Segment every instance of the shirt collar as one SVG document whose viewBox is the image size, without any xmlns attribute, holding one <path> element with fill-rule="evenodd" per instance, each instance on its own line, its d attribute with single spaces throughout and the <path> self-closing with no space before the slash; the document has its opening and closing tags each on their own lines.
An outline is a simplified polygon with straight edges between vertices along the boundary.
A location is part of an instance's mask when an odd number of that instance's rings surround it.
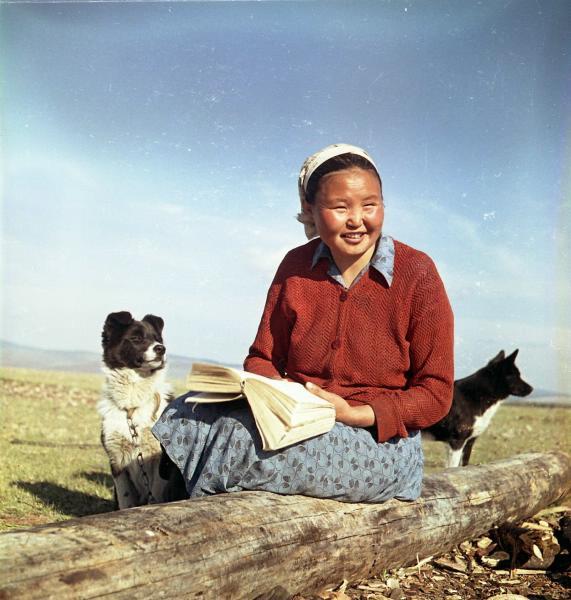
<svg viewBox="0 0 571 600">
<path fill-rule="evenodd" d="M 394 255 L 395 257 L 394 241 L 392 237 L 383 235 L 378 242 L 376 250 L 369 264 L 372 267 L 382 274 L 389 286 L 392 284 L 394 273 Z M 314 268 L 320 259 L 324 258 L 328 259 L 331 266 L 335 264 L 329 247 L 321 240 L 315 251 L 312 259 L 311 268 Z"/>
</svg>

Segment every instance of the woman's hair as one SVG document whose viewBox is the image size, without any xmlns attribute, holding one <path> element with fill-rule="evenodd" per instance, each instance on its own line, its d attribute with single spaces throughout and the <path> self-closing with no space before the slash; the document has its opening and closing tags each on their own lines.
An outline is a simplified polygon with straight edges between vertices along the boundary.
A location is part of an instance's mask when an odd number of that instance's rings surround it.
<svg viewBox="0 0 571 600">
<path fill-rule="evenodd" d="M 312 174 L 307 182 L 305 196 L 306 201 L 310 204 L 314 204 L 320 181 L 326 175 L 335 172 L 353 168 L 359 168 L 365 170 L 374 172 L 378 179 L 381 187 L 381 198 L 382 196 L 382 181 L 374 165 L 365 158 L 359 155 L 351 153 L 345 153 L 331 158 L 319 166 Z"/>
</svg>

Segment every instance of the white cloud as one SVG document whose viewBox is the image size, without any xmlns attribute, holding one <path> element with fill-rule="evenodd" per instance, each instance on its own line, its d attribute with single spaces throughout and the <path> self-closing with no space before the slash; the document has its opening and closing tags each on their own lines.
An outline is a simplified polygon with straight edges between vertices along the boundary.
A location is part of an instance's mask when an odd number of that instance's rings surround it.
<svg viewBox="0 0 571 600">
<path fill-rule="evenodd" d="M 472 318 L 468 316 L 456 320 L 456 377 L 465 376 L 481 367 L 500 350 L 510 353 L 518 347 L 519 351 L 517 363 L 525 379 L 536 388 L 552 389 L 571 392 L 571 327 L 562 324 L 548 326 L 522 321 L 512 320 L 504 314 L 501 318 Z"/>
<path fill-rule="evenodd" d="M 533 386 L 563 389 L 571 386 L 569 371 L 571 366 L 571 337 L 571 316 L 560 307 L 571 305 L 571 289 L 568 278 L 559 276 L 549 258 L 549 244 L 538 242 L 534 245 L 526 245 L 507 236 L 499 238 L 491 234 L 489 220 L 473 220 L 435 203 L 407 205 L 405 201 L 392 199 L 387 207 L 386 232 L 426 252 L 434 258 L 445 284 L 455 312 L 456 338 L 457 376 L 464 376 L 482 366 L 501 349 L 521 349 L 519 360 L 524 367 Z"/>
<path fill-rule="evenodd" d="M 277 250 L 268 251 L 260 246 L 256 246 L 254 247 L 247 247 L 244 252 L 249 264 L 254 268 L 265 273 L 273 274 L 274 273 L 287 252 L 293 247 L 291 246 L 284 246 Z"/>
<path fill-rule="evenodd" d="M 305 242 L 302 226 L 294 220 L 298 199 L 263 177 L 253 177 L 247 199 L 240 190 L 207 189 L 210 183 L 193 182 L 192 191 L 173 194 L 161 184 L 132 188 L 93 166 L 55 156 L 29 156 L 12 161 L 10 191 L 5 213 L 12 221 L 8 234 L 3 236 L 3 298 L 1 336 L 17 342 L 45 347 L 99 349 L 100 328 L 108 311 L 128 309 L 139 317 L 151 311 L 165 318 L 171 352 L 240 362 L 256 330 L 269 283 L 286 251 Z M 561 307 L 571 302 L 568 280 L 560 277 L 556 289 L 553 272 L 533 251 L 490 235 L 490 219 L 472 220 L 431 202 L 410 204 L 392 197 L 387 205 L 385 231 L 433 256 L 446 284 L 456 313 L 458 376 L 477 369 L 500 349 L 521 348 L 521 362 L 533 386 L 554 387 L 569 370 L 569 347 L 564 341 L 571 338 L 569 318 L 556 310 L 557 293 Z M 45 183 L 62 204 L 56 209 L 45 200 Z M 18 201 L 18 194 L 26 194 L 20 205 L 9 204 Z"/>
<path fill-rule="evenodd" d="M 22 343 L 49 348 L 98 350 L 101 326 L 107 313 L 118 310 L 129 310 L 138 317 L 151 311 L 165 318 L 171 352 L 240 362 L 253 338 L 273 272 L 288 249 L 302 242 L 301 227 L 292 219 L 284 222 L 264 199 L 278 197 L 277 190 L 268 185 L 263 190 L 261 203 L 237 215 L 201 212 L 193 199 L 157 200 L 157 189 L 150 189 L 133 199 L 133 192 L 94 169 L 84 169 L 80 162 L 61 158 L 20 161 L 11 172 L 14 202 L 19 191 L 25 190 L 27 206 L 42 206 L 42 177 L 50 174 L 58 183 L 58 202 L 63 198 L 76 204 L 67 221 L 57 219 L 57 214 L 49 205 L 41 222 L 33 222 L 33 210 L 18 211 L 9 206 L 14 226 L 8 235 L 3 235 L 3 301 L 0 326 L 0 337 Z M 31 218 L 36 233 L 23 221 Z"/>
<path fill-rule="evenodd" d="M 7 153 L 4 160 L 5 178 L 6 182 L 22 179 L 29 180 L 40 179 L 55 180 L 61 183 L 57 187 L 61 190 L 79 187 L 83 189 L 87 187 L 92 188 L 97 182 L 97 172 L 91 165 L 77 159 L 49 152 L 41 153 L 35 153 L 27 150 L 23 152 L 17 152 L 13 149 L 12 153 Z M 62 181 L 66 184 L 61 185 Z"/>
</svg>

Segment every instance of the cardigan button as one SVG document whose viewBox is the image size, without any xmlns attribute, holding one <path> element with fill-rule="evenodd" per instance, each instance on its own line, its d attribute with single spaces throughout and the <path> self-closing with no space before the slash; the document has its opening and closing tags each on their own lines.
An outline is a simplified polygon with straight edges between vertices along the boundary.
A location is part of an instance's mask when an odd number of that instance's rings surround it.
<svg viewBox="0 0 571 600">
<path fill-rule="evenodd" d="M 332 349 L 336 350 L 340 348 L 341 344 L 339 340 L 336 340 L 332 342 L 331 347 Z"/>
<path fill-rule="evenodd" d="M 343 302 L 347 300 L 348 298 L 348 296 L 347 292 L 343 291 L 340 295 L 340 301 Z"/>
</svg>

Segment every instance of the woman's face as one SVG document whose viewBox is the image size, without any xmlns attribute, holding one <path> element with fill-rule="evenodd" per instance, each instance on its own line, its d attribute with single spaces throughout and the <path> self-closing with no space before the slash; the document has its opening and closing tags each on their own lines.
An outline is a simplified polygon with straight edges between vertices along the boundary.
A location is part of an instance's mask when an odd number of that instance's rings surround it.
<svg viewBox="0 0 571 600">
<path fill-rule="evenodd" d="M 372 256 L 375 245 L 381 234 L 384 212 L 380 183 L 374 171 L 352 168 L 327 174 L 320 180 L 314 204 L 304 203 L 304 209 L 312 214 L 320 238 L 330 249 L 337 265 L 342 268 L 366 256 L 368 261 Z"/>
</svg>

